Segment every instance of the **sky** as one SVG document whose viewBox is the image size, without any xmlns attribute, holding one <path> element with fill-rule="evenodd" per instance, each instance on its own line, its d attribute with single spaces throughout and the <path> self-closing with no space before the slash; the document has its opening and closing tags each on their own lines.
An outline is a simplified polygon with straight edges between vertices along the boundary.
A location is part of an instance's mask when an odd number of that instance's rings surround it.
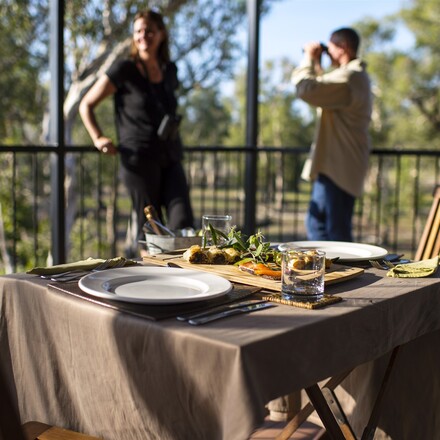
<svg viewBox="0 0 440 440">
<path fill-rule="evenodd" d="M 408 5 L 409 0 L 272 0 L 269 11 L 260 21 L 260 69 L 267 60 L 279 60 L 284 57 L 298 65 L 302 56 L 302 46 L 309 41 L 318 41 L 327 42 L 332 31 L 340 27 L 351 26 L 355 23 L 367 18 L 381 19 L 397 12 Z M 393 47 L 403 50 L 411 48 L 414 42 L 412 34 L 404 28 L 398 28 L 396 34 Z M 225 81 L 220 85 L 223 96 L 234 96 L 234 81 Z M 282 83 L 278 71 L 273 79 L 279 89 L 293 88 L 291 83 Z M 247 48 L 247 27 L 240 36 L 244 48 Z M 246 68 L 247 60 L 243 59 L 236 67 L 236 71 L 239 72 Z M 325 57 L 323 63 L 326 68 Z"/>
<path fill-rule="evenodd" d="M 262 19 L 260 25 L 260 66 L 264 66 L 266 60 L 278 60 L 285 57 L 297 64 L 301 61 L 303 45 L 310 41 L 318 41 L 327 42 L 332 31 L 340 27 L 349 26 L 368 17 L 376 19 L 380 19 L 397 12 L 407 5 L 409 0 L 273 0 L 269 12 Z M 398 48 L 404 50 L 410 48 L 413 44 L 413 36 L 403 28 L 397 30 L 394 44 Z M 221 87 L 223 94 L 231 96 L 234 92 L 234 81 L 225 81 Z M 243 45 L 247 48 L 247 29 L 241 35 Z M 242 71 L 246 65 L 245 58 L 237 67 L 237 71 Z M 286 84 L 279 84 L 280 87 L 290 87 Z"/>
<path fill-rule="evenodd" d="M 320 41 L 327 42 L 330 34 L 334 29 L 345 26 L 350 26 L 354 23 L 368 17 L 379 19 L 396 12 L 403 8 L 407 2 L 406 0 L 279 0 L 272 3 L 270 11 L 261 21 L 260 30 L 260 61 L 287 57 L 295 62 L 299 62 L 302 54 L 301 48 L 307 41 Z M 413 43 L 410 34 L 402 29 L 397 34 L 396 45 L 400 48 L 410 47 Z"/>
</svg>

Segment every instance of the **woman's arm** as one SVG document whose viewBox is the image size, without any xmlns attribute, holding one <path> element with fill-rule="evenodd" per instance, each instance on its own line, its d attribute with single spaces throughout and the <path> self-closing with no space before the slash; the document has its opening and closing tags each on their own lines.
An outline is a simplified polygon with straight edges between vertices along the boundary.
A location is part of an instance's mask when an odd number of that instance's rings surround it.
<svg viewBox="0 0 440 440">
<path fill-rule="evenodd" d="M 106 154 L 110 154 L 112 155 L 117 153 L 117 149 L 110 138 L 108 138 L 103 135 L 95 116 L 94 109 L 102 100 L 116 92 L 116 88 L 107 75 L 103 75 L 91 88 L 82 99 L 79 108 L 79 112 L 83 122 L 96 148 Z"/>
</svg>

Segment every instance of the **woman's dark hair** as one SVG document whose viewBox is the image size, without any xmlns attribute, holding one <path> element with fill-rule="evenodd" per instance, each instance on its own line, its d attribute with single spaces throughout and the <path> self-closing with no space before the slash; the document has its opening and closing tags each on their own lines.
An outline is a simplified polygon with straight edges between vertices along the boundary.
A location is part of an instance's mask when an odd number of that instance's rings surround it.
<svg viewBox="0 0 440 440">
<path fill-rule="evenodd" d="M 360 38 L 358 34 L 354 29 L 350 28 L 341 28 L 332 32 L 330 40 L 336 45 L 338 45 L 343 42 L 350 48 L 354 55 L 356 55 L 359 47 L 360 42 Z"/>
<path fill-rule="evenodd" d="M 158 56 L 160 64 L 165 64 L 170 62 L 169 41 L 168 32 L 165 25 L 163 17 L 161 14 L 150 9 L 149 10 L 138 12 L 133 19 L 133 23 L 139 19 L 143 19 L 149 23 L 154 23 L 157 27 L 157 28 L 163 32 L 164 38 L 159 47 L 158 52 Z M 132 40 L 130 52 L 130 56 L 135 60 L 138 56 L 138 51 L 133 41 Z"/>
</svg>

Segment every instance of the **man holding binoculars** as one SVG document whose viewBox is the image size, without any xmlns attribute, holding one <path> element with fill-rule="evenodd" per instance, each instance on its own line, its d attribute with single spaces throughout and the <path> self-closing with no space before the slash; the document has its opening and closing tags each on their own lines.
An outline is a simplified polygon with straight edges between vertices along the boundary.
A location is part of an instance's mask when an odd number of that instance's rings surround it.
<svg viewBox="0 0 440 440">
<path fill-rule="evenodd" d="M 302 177 L 313 182 L 313 188 L 306 221 L 308 240 L 352 241 L 352 220 L 355 198 L 361 196 L 368 167 L 368 161 L 371 144 L 368 130 L 372 109 L 372 101 L 370 81 L 366 69 L 366 64 L 357 57 L 360 39 L 356 31 L 350 28 L 340 28 L 332 33 L 328 45 L 318 42 L 307 43 L 303 50 L 304 55 L 301 64 L 292 72 L 292 82 L 295 84 L 298 98 L 317 108 L 318 119 L 310 156 L 304 167 Z M 331 69 L 326 73 L 322 67 L 321 60 L 323 53 L 330 57 Z"/>
</svg>

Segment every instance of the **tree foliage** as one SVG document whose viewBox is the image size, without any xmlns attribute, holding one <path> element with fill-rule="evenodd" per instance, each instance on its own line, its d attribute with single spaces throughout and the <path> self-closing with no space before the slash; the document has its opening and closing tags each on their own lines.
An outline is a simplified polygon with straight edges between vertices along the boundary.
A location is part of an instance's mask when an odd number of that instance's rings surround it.
<svg viewBox="0 0 440 440">
<path fill-rule="evenodd" d="M 47 68 L 47 59 L 44 48 L 47 44 L 47 31 L 46 10 L 40 3 L 29 0 L 3 0 L 0 4 L 0 56 L 1 60 L 0 79 L 0 142 L 4 144 L 28 144 L 36 141 L 42 120 L 42 116 L 47 100 L 42 83 L 41 72 Z"/>
<path fill-rule="evenodd" d="M 237 37 L 246 17 L 246 3 L 242 0 L 214 0 L 172 0 L 152 2 L 166 17 L 170 35 L 172 58 L 176 61 L 179 69 L 179 75 L 182 85 L 181 94 L 185 95 L 196 86 L 206 88 L 218 83 L 220 79 L 231 75 L 234 64 L 241 52 Z M 117 58 L 126 55 L 131 41 L 131 26 L 135 13 L 139 10 L 145 8 L 145 2 L 132 0 L 110 0 L 98 2 L 94 0 L 82 1 L 68 3 L 66 28 L 70 29 L 67 50 L 70 55 L 70 75 L 71 81 L 65 103 L 65 114 L 68 121 L 75 118 L 80 98 L 94 82 Z M 83 15 L 83 19 L 78 22 L 78 15 Z"/>
<path fill-rule="evenodd" d="M 440 2 L 428 0 L 410 0 L 398 14 L 379 20 L 367 18 L 356 25 L 363 36 L 363 47 L 374 82 L 376 96 L 373 132 L 376 145 L 399 146 L 416 146 L 436 138 L 434 142 L 438 146 L 437 134 L 440 130 L 440 49 L 439 42 Z M 49 85 L 48 61 L 49 0 L 3 0 L 0 5 L 0 53 L 2 61 L 0 84 L 2 91 L 0 111 L 0 143 L 40 143 Z M 221 99 L 210 89 L 217 87 L 221 79 L 232 77 L 235 62 L 243 53 L 236 35 L 246 30 L 246 0 L 156 0 L 147 4 L 162 11 L 167 19 L 171 36 L 172 56 L 177 61 L 182 84 L 183 108 L 190 110 L 189 102 L 197 106 L 207 104 L 200 99 L 202 92 L 208 94 L 207 99 Z M 116 58 L 126 53 L 131 37 L 131 24 L 135 13 L 146 6 L 145 2 L 137 0 L 78 0 L 65 2 L 65 23 L 66 87 L 65 109 L 68 140 L 76 117 L 79 100 L 85 92 Z M 406 52 L 393 46 L 397 26 L 406 26 L 414 36 L 415 46 Z M 232 111 L 232 124 L 228 131 L 230 139 L 223 138 L 227 144 L 234 143 L 237 115 Z M 279 117 L 267 124 L 263 109 L 260 117 L 264 124 L 263 130 L 279 121 Z M 284 126 L 286 140 L 291 139 L 291 123 Z M 106 109 L 104 121 L 110 128 L 113 122 Z M 269 9 L 270 1 L 263 1 L 263 14 Z M 191 113 L 202 116 L 203 112 L 192 108 Z M 78 138 L 82 141 L 89 139 L 81 132 Z M 278 99 L 275 92 L 266 99 Z M 261 94 L 270 93 L 267 87 Z M 189 117 L 188 127 L 194 124 Z M 261 84 L 266 84 L 266 79 L 262 77 Z M 188 95 L 194 89 L 194 97 Z M 203 134 L 198 143 L 206 138 Z M 205 140 L 213 142 L 208 135 Z"/>
<path fill-rule="evenodd" d="M 204 145 L 223 145 L 229 133 L 229 128 L 231 117 L 218 88 L 214 87 L 208 88 L 197 87 L 189 93 L 181 110 L 185 117 L 182 124 L 181 130 L 181 134 L 186 144 L 191 146 Z"/>
<path fill-rule="evenodd" d="M 408 97 L 426 119 L 429 126 L 428 135 L 439 135 L 440 131 L 440 47 L 439 43 L 440 39 L 440 3 L 436 1 L 418 0 L 414 0 L 411 8 L 403 9 L 401 13 L 402 18 L 408 27 L 414 34 L 416 41 L 416 48 L 406 71 L 407 83 L 412 86 Z"/>
<path fill-rule="evenodd" d="M 365 41 L 365 56 L 369 65 L 369 71 L 373 79 L 374 91 L 376 96 L 373 129 L 373 133 L 376 145 L 401 148 L 440 147 L 440 69 L 440 49 L 439 42 L 440 3 L 435 1 L 413 0 L 400 13 L 380 21 L 368 19 L 357 25 Z M 411 31 L 416 44 L 408 50 L 395 49 L 392 44 L 397 26 L 405 26 Z"/>
<path fill-rule="evenodd" d="M 148 6 L 157 8 L 164 13 L 170 30 L 172 57 L 177 62 L 181 83 L 181 112 L 185 115 L 182 131 L 186 145 L 219 145 L 240 146 L 245 144 L 246 96 L 246 76 L 243 71 L 235 72 L 236 61 L 244 54 L 238 35 L 246 31 L 246 0 L 158 0 L 147 2 L 136 0 L 75 0 L 65 2 L 65 109 L 67 141 L 81 145 L 89 143 L 90 139 L 79 121 L 74 125 L 80 99 L 97 78 L 118 58 L 126 55 L 131 39 L 131 26 L 135 12 Z M 402 148 L 440 148 L 440 30 L 440 2 L 432 0 L 409 0 L 398 14 L 379 20 L 367 17 L 361 23 L 353 24 L 363 36 L 363 55 L 367 60 L 375 94 L 372 133 L 375 147 Z M 48 70 L 49 0 L 1 0 L 0 5 L 0 97 L 0 144 L 35 144 L 43 142 L 43 129 L 50 85 Z M 293 63 L 288 60 L 274 60 L 261 67 L 259 101 L 259 146 L 308 146 L 311 142 L 314 123 L 310 113 L 300 106 L 289 81 Z M 7 236 L 11 229 L 9 210 L 13 209 L 9 189 L 12 178 L 12 157 L 4 157 L 0 197 Z M 106 132 L 115 137 L 111 100 L 109 100 L 98 107 L 98 117 Z M 407 50 L 395 47 L 398 26 L 404 26 L 413 34 L 415 45 Z M 21 226 L 20 243 L 27 243 L 30 215 L 27 207 L 15 213 Z M 235 85 L 234 93 L 226 98 L 221 95 L 221 80 L 233 78 Z M 17 182 L 23 189 L 17 192 L 17 198 L 24 202 L 33 195 L 28 183 Z M 42 179 L 51 174 L 47 163 L 41 169 Z M 265 0 L 263 4 L 263 13 L 267 12 L 272 0 Z M 47 218 L 38 222 L 39 227 L 51 223 Z M 29 164 L 22 164 L 21 171 L 30 168 Z M 41 193 L 47 194 L 51 189 L 45 188 Z M 279 162 L 276 166 L 291 165 Z M 262 158 L 260 167 L 266 166 Z"/>
<path fill-rule="evenodd" d="M 67 141 L 71 141 L 71 131 L 75 120 L 80 99 L 97 78 L 119 57 L 127 55 L 131 39 L 132 23 L 135 13 L 147 7 L 155 8 L 164 14 L 170 31 L 172 57 L 178 64 L 182 87 L 181 94 L 186 95 L 194 86 L 207 88 L 219 83 L 222 78 L 230 78 L 236 59 L 243 53 L 238 38 L 239 33 L 245 31 L 246 17 L 246 0 L 157 0 L 146 3 L 139 0 L 76 0 L 65 2 L 65 30 L 64 37 L 66 98 L 64 105 Z M 0 142 L 41 143 L 44 114 L 46 108 L 49 83 L 48 62 L 49 0 L 3 0 L 0 5 L 0 53 L 3 67 L 0 73 L 0 89 L 9 91 L 2 94 L 0 113 Z M 265 0 L 262 6 L 263 13 L 267 11 L 269 2 Z"/>
<path fill-rule="evenodd" d="M 297 100 L 294 88 L 290 81 L 291 72 L 295 66 L 287 59 L 282 59 L 277 61 L 268 61 L 262 70 L 261 77 L 259 112 L 259 145 L 264 146 L 292 146 L 297 147 L 309 145 L 313 134 L 313 125 L 310 120 L 306 119 L 304 114 L 301 109 L 301 104 Z"/>
</svg>

